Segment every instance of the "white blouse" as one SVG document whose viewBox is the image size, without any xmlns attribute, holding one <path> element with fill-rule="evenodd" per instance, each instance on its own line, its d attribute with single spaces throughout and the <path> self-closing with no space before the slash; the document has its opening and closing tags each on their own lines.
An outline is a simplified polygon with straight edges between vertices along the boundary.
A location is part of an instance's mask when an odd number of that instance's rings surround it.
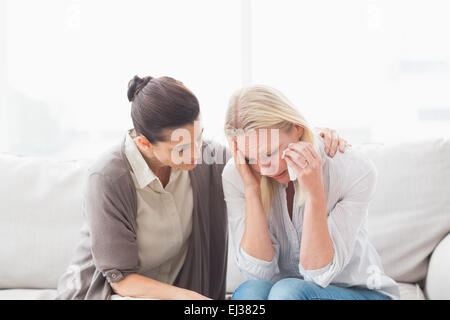
<svg viewBox="0 0 450 320">
<path fill-rule="evenodd" d="M 298 182 L 294 181 L 295 194 L 291 221 L 287 208 L 286 191 L 287 184 L 278 184 L 271 211 L 268 218 L 268 226 L 275 254 L 271 262 L 258 259 L 245 252 L 240 244 L 245 226 L 245 201 L 244 186 L 235 165 L 233 158 L 228 161 L 222 174 L 223 186 L 228 215 L 230 235 L 236 250 L 236 263 L 246 279 L 262 279 L 274 282 L 284 278 L 299 278 L 314 282 L 324 288 L 330 284 L 346 287 L 359 286 L 378 291 L 394 299 L 400 299 L 398 284 L 384 273 L 380 258 L 373 245 L 369 242 L 367 221 L 369 203 L 374 194 L 376 181 L 376 170 L 371 160 L 354 148 L 347 147 L 344 154 L 339 152 L 332 158 L 325 155 L 322 137 L 316 136 L 322 161 L 323 179 L 327 202 L 328 227 L 334 250 L 333 260 L 326 266 L 316 270 L 304 270 L 299 260 L 304 206 L 297 206 Z"/>
<path fill-rule="evenodd" d="M 136 188 L 137 200 L 137 239 L 140 268 L 138 273 L 150 278 L 169 284 L 173 284 L 185 261 L 189 245 L 189 240 L 192 230 L 193 198 L 193 192 L 188 171 L 172 168 L 168 184 L 164 187 L 159 179 L 149 167 L 134 142 L 135 131 L 131 128 L 126 136 L 125 153 L 132 168 L 131 175 Z"/>
</svg>

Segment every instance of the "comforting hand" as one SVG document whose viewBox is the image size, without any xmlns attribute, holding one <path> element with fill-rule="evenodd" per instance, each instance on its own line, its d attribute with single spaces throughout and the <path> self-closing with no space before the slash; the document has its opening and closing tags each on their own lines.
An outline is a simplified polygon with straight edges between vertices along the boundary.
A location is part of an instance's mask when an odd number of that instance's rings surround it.
<svg viewBox="0 0 450 320">
<path fill-rule="evenodd" d="M 336 153 L 338 149 L 342 154 L 344 151 L 346 146 L 352 146 L 347 141 L 339 136 L 336 130 L 331 129 L 327 128 L 316 128 L 319 134 L 324 140 L 325 148 L 325 152 L 328 156 L 333 157 Z"/>
<path fill-rule="evenodd" d="M 246 190 L 259 190 L 260 186 L 260 175 L 252 169 L 247 163 L 244 156 L 241 151 L 237 147 L 237 142 L 235 138 L 228 137 L 228 141 L 230 146 L 230 149 L 234 159 L 236 167 L 240 175 Z"/>
<path fill-rule="evenodd" d="M 324 190 L 322 174 L 322 160 L 320 156 L 316 151 L 311 143 L 301 141 L 289 144 L 288 149 L 285 154 L 284 158 L 289 166 L 293 169 L 299 182 L 305 189 L 308 196 L 321 196 L 324 194 Z"/>
</svg>

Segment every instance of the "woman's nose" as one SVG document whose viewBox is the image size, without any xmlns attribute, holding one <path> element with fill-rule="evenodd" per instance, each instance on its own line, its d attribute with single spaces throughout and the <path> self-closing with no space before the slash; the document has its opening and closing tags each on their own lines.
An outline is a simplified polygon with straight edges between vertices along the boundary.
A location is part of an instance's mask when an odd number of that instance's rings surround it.
<svg viewBox="0 0 450 320">
<path fill-rule="evenodd" d="M 259 170 L 261 175 L 271 175 L 273 171 L 273 169 L 270 163 L 266 164 L 258 164 Z"/>
</svg>

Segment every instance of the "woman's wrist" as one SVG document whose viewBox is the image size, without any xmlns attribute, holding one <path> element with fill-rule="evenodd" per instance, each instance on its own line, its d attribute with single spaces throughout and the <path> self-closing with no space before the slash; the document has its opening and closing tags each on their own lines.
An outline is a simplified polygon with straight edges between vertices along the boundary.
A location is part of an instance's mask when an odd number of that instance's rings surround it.
<svg viewBox="0 0 450 320">
<path fill-rule="evenodd" d="M 319 190 L 315 192 L 305 192 L 305 202 L 307 202 L 312 205 L 321 204 L 326 204 L 326 198 L 325 193 L 323 190 Z"/>
<path fill-rule="evenodd" d="M 249 186 L 245 187 L 245 196 L 247 199 L 250 198 L 260 198 L 261 196 L 261 189 L 259 185 L 257 186 Z"/>
</svg>

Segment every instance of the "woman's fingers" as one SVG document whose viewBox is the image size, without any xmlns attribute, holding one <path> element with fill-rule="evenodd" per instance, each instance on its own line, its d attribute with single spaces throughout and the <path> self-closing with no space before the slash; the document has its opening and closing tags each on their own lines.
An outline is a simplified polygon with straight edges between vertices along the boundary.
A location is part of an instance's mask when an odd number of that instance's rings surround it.
<svg viewBox="0 0 450 320">
<path fill-rule="evenodd" d="M 300 141 L 296 143 L 292 143 L 288 146 L 289 150 L 292 150 L 303 155 L 306 160 L 308 160 L 308 162 L 312 162 L 314 159 L 318 158 L 318 156 L 310 143 Z"/>
<path fill-rule="evenodd" d="M 237 165 L 239 165 L 247 167 L 247 163 L 245 159 L 245 157 L 240 150 L 236 148 L 236 158 L 238 161 Z"/>
<path fill-rule="evenodd" d="M 303 154 L 303 153 L 288 149 L 285 154 L 285 158 L 289 157 L 290 159 L 291 160 L 295 162 L 299 167 L 303 168 L 313 161 L 308 155 L 308 157 Z"/>
<path fill-rule="evenodd" d="M 347 141 L 345 139 L 341 138 L 339 138 L 339 149 L 341 153 L 343 153 L 347 144 Z"/>
<path fill-rule="evenodd" d="M 241 150 L 240 151 L 237 147 L 237 141 L 235 140 L 233 141 L 234 157 L 235 163 L 238 170 L 239 171 L 245 176 L 246 176 L 253 173 L 249 165 L 248 165 L 244 155 Z"/>
<path fill-rule="evenodd" d="M 328 154 L 329 154 L 331 146 L 331 134 L 323 132 L 322 138 L 323 136 L 324 140 L 324 145 L 325 153 Z"/>
<path fill-rule="evenodd" d="M 231 136 L 227 136 L 227 138 L 229 146 L 230 151 L 233 157 L 235 157 L 235 139 Z"/>
<path fill-rule="evenodd" d="M 324 142 L 324 150 L 327 155 L 331 157 L 332 157 L 336 154 L 338 149 L 342 154 L 345 150 L 346 145 L 347 146 L 351 146 L 352 145 L 348 143 L 348 141 L 340 137 L 337 131 L 332 129 L 326 128 L 318 128 L 316 129 L 320 130 L 319 135 L 323 138 Z"/>
<path fill-rule="evenodd" d="M 293 160 L 292 159 L 290 155 L 286 154 L 286 157 L 284 158 L 288 165 L 289 166 L 296 172 L 300 172 L 303 168 L 299 165 Z"/>
<path fill-rule="evenodd" d="M 330 156 L 334 156 L 337 151 L 338 147 L 339 139 L 339 137 L 336 131 L 335 130 L 331 130 L 331 144 L 330 148 L 329 153 Z"/>
<path fill-rule="evenodd" d="M 236 165 L 238 165 L 246 163 L 245 160 L 244 156 L 242 155 L 237 147 L 237 143 L 236 139 L 232 137 L 229 137 L 227 138 L 230 145 L 230 150 L 233 157 L 235 161 Z"/>
</svg>

